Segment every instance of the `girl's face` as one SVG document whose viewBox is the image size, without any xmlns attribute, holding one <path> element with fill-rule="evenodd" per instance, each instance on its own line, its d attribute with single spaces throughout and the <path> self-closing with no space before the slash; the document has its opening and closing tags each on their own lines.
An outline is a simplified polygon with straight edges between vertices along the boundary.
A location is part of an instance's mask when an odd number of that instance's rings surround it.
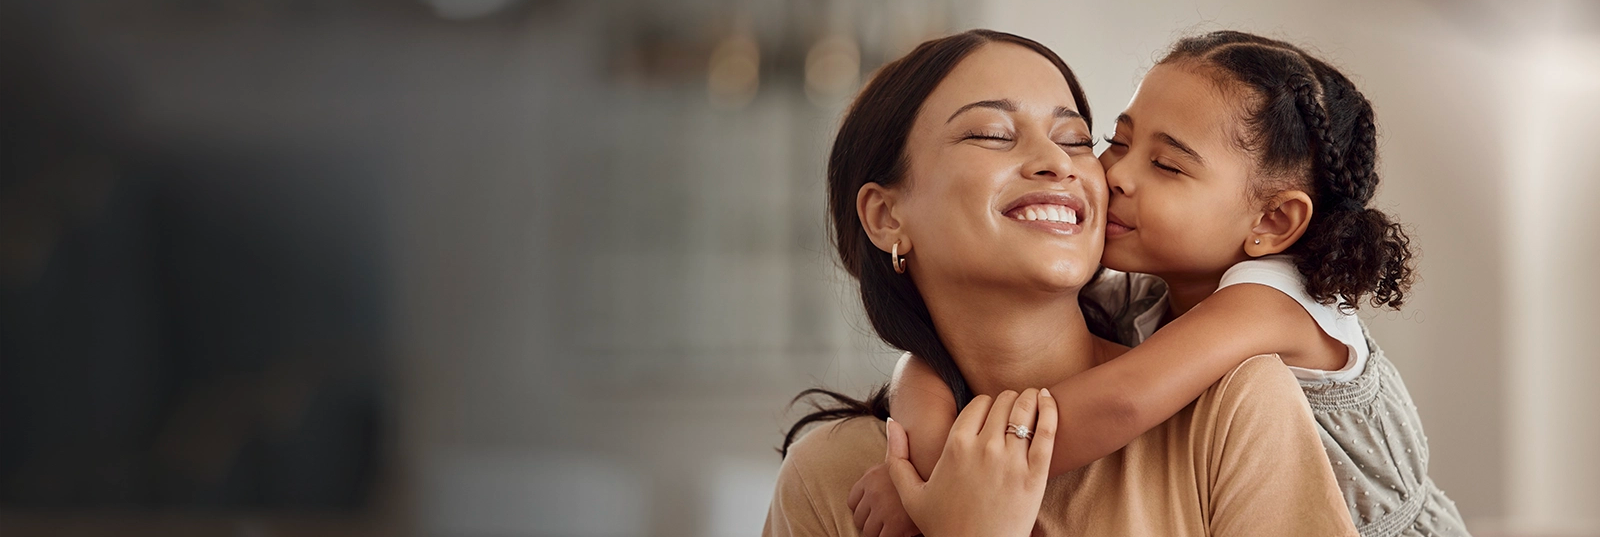
<svg viewBox="0 0 1600 537">
<path fill-rule="evenodd" d="M 878 191 L 888 216 L 910 247 L 908 272 L 925 293 L 940 285 L 1018 287 L 1055 292 L 1083 287 L 1097 267 L 1103 243 L 1106 190 L 1102 169 L 1092 150 L 1093 139 L 1062 74 L 1049 60 L 1021 46 L 993 42 L 979 48 L 957 65 L 921 106 L 906 143 L 907 179 L 889 190 L 872 183 L 864 187 L 860 201 L 866 204 L 869 189 Z M 893 241 L 874 238 L 886 252 Z M 886 221 L 863 210 L 864 220 Z"/>
<path fill-rule="evenodd" d="M 1254 161 L 1235 142 L 1242 128 L 1240 104 L 1220 89 L 1212 77 L 1195 72 L 1193 67 L 1179 63 L 1157 65 L 1147 74 L 1125 112 L 1119 116 L 1108 148 L 1100 155 L 1110 190 L 1103 265 L 1116 270 L 1155 274 L 1166 279 L 1188 277 L 1218 278 L 1230 266 L 1247 258 L 1243 246 L 1259 213 L 1248 185 Z"/>
</svg>

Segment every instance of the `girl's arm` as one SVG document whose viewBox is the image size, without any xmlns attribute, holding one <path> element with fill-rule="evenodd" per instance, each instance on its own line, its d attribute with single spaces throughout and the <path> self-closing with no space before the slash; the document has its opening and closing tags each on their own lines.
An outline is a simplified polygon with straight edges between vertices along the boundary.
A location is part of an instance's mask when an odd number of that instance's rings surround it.
<svg viewBox="0 0 1600 537">
<path fill-rule="evenodd" d="M 1059 403 L 1059 422 L 1051 476 L 1074 470 L 1126 446 L 1133 439 L 1170 418 L 1248 358 L 1262 354 L 1278 354 L 1287 364 L 1336 370 L 1343 365 L 1347 351 L 1341 342 L 1325 334 L 1302 305 L 1281 291 L 1259 284 L 1238 284 L 1221 289 L 1153 334 L 1147 341 L 1116 358 L 1048 387 Z M 1338 356 L 1335 364 L 1328 356 Z"/>
<path fill-rule="evenodd" d="M 1052 476 L 1074 470 L 1124 447 L 1133 439 L 1173 416 L 1245 359 L 1260 354 L 1278 354 L 1287 364 L 1338 370 L 1347 352 L 1344 345 L 1323 332 L 1303 306 L 1282 292 L 1260 284 L 1238 284 L 1221 289 L 1161 329 L 1141 345 L 1111 360 L 1048 387 L 1059 405 L 1056 444 L 1050 470 Z M 935 464 L 956 413 L 952 394 L 930 367 L 913 357 L 903 358 L 892 381 L 891 408 L 896 421 L 902 421 L 910 437 L 911 461 L 925 477 Z"/>
<path fill-rule="evenodd" d="M 909 459 L 923 479 L 930 478 L 931 472 L 941 453 L 957 416 L 956 403 L 950 390 L 927 363 L 908 354 L 901 357 L 891 380 L 890 413 L 906 432 L 909 438 Z"/>
</svg>

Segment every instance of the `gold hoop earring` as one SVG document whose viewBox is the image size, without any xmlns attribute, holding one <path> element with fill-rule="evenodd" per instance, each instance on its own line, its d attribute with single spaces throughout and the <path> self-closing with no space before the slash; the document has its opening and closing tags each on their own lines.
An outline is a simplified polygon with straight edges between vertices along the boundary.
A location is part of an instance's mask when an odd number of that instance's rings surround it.
<svg viewBox="0 0 1600 537">
<path fill-rule="evenodd" d="M 909 261 L 898 255 L 898 247 L 901 241 L 897 241 L 892 247 L 891 256 L 893 267 L 896 273 L 905 273 L 905 264 Z"/>
</svg>

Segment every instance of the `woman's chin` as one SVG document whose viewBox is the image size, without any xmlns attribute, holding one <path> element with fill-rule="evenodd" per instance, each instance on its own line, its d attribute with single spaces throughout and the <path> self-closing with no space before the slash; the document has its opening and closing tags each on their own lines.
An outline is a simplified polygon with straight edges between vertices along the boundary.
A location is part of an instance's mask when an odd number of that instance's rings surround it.
<svg viewBox="0 0 1600 537">
<path fill-rule="evenodd" d="M 1108 244 L 1104 251 L 1099 264 L 1109 269 L 1121 272 L 1141 272 L 1132 261 L 1131 257 L 1121 249 L 1115 248 Z"/>
<path fill-rule="evenodd" d="M 1098 267 L 1098 264 L 1070 263 L 1051 266 L 1042 271 L 1034 277 L 1032 287 L 1044 290 L 1050 293 L 1057 293 L 1074 292 L 1084 287 L 1092 278 Z"/>
</svg>

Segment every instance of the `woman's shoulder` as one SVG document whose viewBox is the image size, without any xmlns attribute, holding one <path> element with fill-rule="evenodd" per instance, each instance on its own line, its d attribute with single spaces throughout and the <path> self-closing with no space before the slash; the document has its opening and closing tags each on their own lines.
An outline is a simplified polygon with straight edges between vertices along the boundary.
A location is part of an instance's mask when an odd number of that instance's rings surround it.
<svg viewBox="0 0 1600 537">
<path fill-rule="evenodd" d="M 867 468 L 883 459 L 886 444 L 885 422 L 869 415 L 819 423 L 804 434 L 791 445 L 785 458 L 786 465 L 793 461 L 809 467 L 822 467 L 833 466 L 843 462 L 867 461 Z"/>
<path fill-rule="evenodd" d="M 1292 372 L 1275 354 L 1252 356 L 1221 379 L 1198 400 L 1193 415 L 1195 460 L 1203 461 L 1203 475 L 1210 476 L 1214 513 L 1210 526 L 1214 535 L 1357 535 L 1308 405 Z"/>
<path fill-rule="evenodd" d="M 872 417 L 856 417 L 822 423 L 804 434 L 790 446 L 780 469 L 764 532 L 765 536 L 808 535 L 855 535 L 853 515 L 848 506 L 848 495 L 854 484 L 874 465 L 883 460 L 886 446 L 884 422 Z"/>
<path fill-rule="evenodd" d="M 1294 399 L 1303 399 L 1299 384 L 1290 368 L 1284 364 L 1277 354 L 1262 354 L 1247 359 L 1224 376 L 1205 393 L 1219 399 L 1232 400 L 1248 397 L 1266 395 L 1290 395 Z"/>
<path fill-rule="evenodd" d="M 1196 402 L 1194 412 L 1227 421 L 1239 421 L 1241 425 L 1251 422 L 1273 423 L 1291 416 L 1296 419 L 1304 418 L 1307 422 L 1311 421 L 1310 410 L 1303 391 L 1293 372 L 1281 360 L 1277 354 L 1262 354 L 1247 359 L 1207 389 Z"/>
<path fill-rule="evenodd" d="M 1292 373 L 1276 354 L 1263 354 L 1248 358 L 1206 389 L 1197 399 L 1173 418 L 1162 425 L 1163 435 L 1177 435 L 1198 440 L 1190 444 L 1202 454 L 1226 444 L 1292 423 L 1304 423 L 1309 432 L 1314 426 L 1314 419 L 1298 382 Z"/>
</svg>

